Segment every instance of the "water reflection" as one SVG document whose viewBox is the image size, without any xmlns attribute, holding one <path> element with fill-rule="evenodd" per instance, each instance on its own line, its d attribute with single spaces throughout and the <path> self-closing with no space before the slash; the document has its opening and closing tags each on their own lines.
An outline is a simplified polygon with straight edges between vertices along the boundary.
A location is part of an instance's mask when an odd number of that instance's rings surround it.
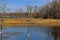
<svg viewBox="0 0 60 40">
<path fill-rule="evenodd" d="M 0 40 L 2 39 L 1 37 L 2 35 L 2 31 L 0 27 Z"/>
<path fill-rule="evenodd" d="M 9 37 L 21 34 L 23 33 L 17 32 L 7 32 L 5 33 L 1 33 L 3 34 L 2 37 L 5 38 L 9 38 Z"/>
<path fill-rule="evenodd" d="M 2 38 L 3 40 L 54 40 L 54 36 L 52 36 L 53 34 L 52 33 L 53 31 L 56 31 L 53 29 L 52 28 L 40 28 L 40 27 L 10 27 L 6 29 L 5 28 L 2 30 L 2 36 L 3 38 Z M 58 32 L 60 32 L 57 30 Z M 59 29 L 60 30 L 60 29 Z M 51 34 L 52 34 L 52 35 Z M 59 38 L 58 38 L 59 39 Z"/>
</svg>

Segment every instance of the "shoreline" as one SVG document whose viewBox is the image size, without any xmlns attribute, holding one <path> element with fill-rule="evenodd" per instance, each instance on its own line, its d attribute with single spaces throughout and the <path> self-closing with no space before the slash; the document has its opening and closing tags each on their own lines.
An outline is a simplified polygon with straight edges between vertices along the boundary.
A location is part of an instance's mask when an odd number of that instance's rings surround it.
<svg viewBox="0 0 60 40">
<path fill-rule="evenodd" d="M 60 26 L 60 19 L 41 19 L 29 18 L 2 18 L 3 22 L 2 20 L 2 26 L 51 26 L 49 27 L 53 26 L 51 27 L 56 26 Z M 1 21 L 0 24 L 1 26 Z"/>
</svg>

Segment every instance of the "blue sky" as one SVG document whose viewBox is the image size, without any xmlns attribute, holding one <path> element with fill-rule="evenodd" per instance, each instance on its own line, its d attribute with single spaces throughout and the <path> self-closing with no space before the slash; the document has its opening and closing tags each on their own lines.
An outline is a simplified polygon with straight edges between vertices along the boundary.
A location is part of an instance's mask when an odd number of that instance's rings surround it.
<svg viewBox="0 0 60 40">
<path fill-rule="evenodd" d="M 17 11 L 15 10 L 19 8 L 19 7 L 23 9 L 25 12 L 26 8 L 26 5 L 30 5 L 35 6 L 35 5 L 40 6 L 42 6 L 52 1 L 50 0 L 5 0 L 5 4 L 6 3 L 8 9 L 11 9 L 11 11 Z"/>
</svg>

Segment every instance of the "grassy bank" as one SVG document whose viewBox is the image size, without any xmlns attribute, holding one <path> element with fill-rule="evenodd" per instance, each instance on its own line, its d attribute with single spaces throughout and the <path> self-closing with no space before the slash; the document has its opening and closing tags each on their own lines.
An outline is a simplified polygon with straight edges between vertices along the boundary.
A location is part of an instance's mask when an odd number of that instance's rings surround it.
<svg viewBox="0 0 60 40">
<path fill-rule="evenodd" d="M 5 26 L 24 26 L 22 25 L 27 26 L 45 26 L 43 27 L 47 26 L 51 26 L 49 27 L 54 26 L 58 26 L 56 27 L 60 26 L 60 19 L 41 19 L 29 18 L 2 18 L 3 22 L 2 20 L 2 25 Z M 0 24 L 1 26 L 1 21 Z"/>
</svg>

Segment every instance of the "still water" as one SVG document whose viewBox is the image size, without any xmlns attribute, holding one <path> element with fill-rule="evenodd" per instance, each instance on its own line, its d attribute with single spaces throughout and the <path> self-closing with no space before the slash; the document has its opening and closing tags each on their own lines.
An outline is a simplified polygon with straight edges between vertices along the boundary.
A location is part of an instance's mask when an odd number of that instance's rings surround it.
<svg viewBox="0 0 60 40">
<path fill-rule="evenodd" d="M 2 33 L 2 40 L 53 40 L 54 39 L 53 36 L 51 36 L 52 29 L 48 28 L 35 27 L 27 27 L 23 26 L 25 27 L 19 26 L 15 26 L 17 27 L 12 26 L 14 27 L 3 28 Z"/>
</svg>

